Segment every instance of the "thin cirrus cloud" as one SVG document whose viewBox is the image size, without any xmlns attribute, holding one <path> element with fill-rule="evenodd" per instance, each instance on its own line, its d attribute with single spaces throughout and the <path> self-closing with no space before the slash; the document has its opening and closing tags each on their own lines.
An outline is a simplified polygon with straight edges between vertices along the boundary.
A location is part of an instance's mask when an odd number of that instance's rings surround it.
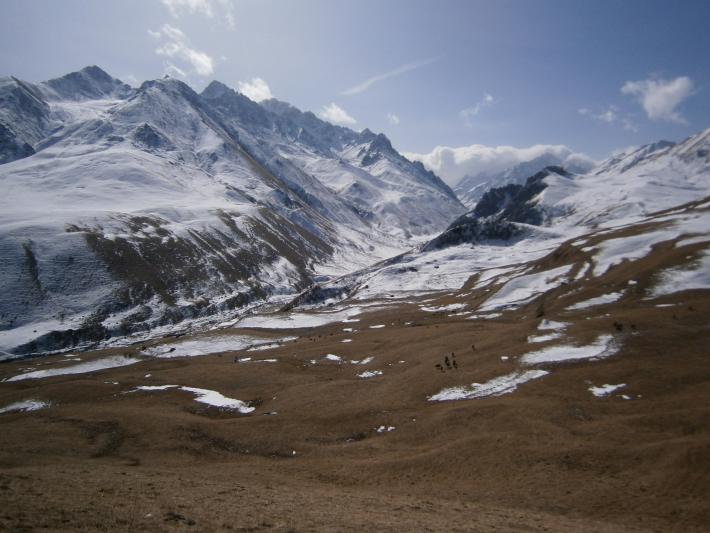
<svg viewBox="0 0 710 533">
<path fill-rule="evenodd" d="M 483 108 L 489 107 L 495 103 L 495 98 L 486 92 L 480 100 L 473 105 L 463 109 L 459 112 L 459 116 L 464 122 L 470 128 L 472 125 L 473 118 L 477 116 Z"/>
<path fill-rule="evenodd" d="M 318 112 L 318 116 L 324 120 L 328 121 L 335 124 L 352 125 L 358 122 L 341 107 L 334 103 L 330 104 L 322 107 L 322 109 Z"/>
<path fill-rule="evenodd" d="M 271 90 L 268 84 L 261 78 L 256 77 L 246 82 L 238 81 L 238 91 L 252 100 L 256 102 L 259 102 L 273 98 Z"/>
<path fill-rule="evenodd" d="M 621 88 L 622 94 L 635 97 L 642 106 L 649 119 L 668 121 L 687 125 L 687 120 L 677 111 L 677 107 L 685 100 L 695 92 L 694 82 L 687 76 L 682 76 L 671 80 L 657 79 L 650 79 L 635 81 L 627 81 Z"/>
<path fill-rule="evenodd" d="M 236 25 L 235 9 L 233 0 L 162 0 L 163 5 L 167 8 L 173 17 L 177 19 L 184 13 L 191 14 L 200 14 L 209 18 L 214 18 L 215 12 L 215 4 L 223 12 L 225 21 L 230 29 L 234 29 Z"/>
<path fill-rule="evenodd" d="M 438 57 L 421 61 L 408 63 L 400 66 L 390 71 L 373 76 L 358 84 L 343 91 L 342 94 L 348 96 L 355 95 L 366 91 L 377 83 L 423 67 L 433 63 L 439 59 Z"/>
<path fill-rule="evenodd" d="M 147 30 L 153 38 L 162 42 L 155 51 L 156 55 L 167 57 L 174 61 L 179 60 L 188 65 L 194 73 L 203 76 L 207 76 L 212 74 L 214 70 L 214 62 L 212 57 L 206 53 L 190 47 L 188 38 L 180 29 L 169 24 L 164 24 L 160 31 Z M 170 62 L 167 65 L 166 73 L 170 74 L 169 70 L 184 77 L 187 75 L 186 70 Z"/>
</svg>

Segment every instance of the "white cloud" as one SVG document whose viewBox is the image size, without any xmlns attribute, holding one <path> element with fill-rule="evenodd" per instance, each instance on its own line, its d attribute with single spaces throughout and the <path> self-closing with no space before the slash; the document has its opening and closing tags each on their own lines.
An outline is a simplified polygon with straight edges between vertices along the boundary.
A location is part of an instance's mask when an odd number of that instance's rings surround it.
<svg viewBox="0 0 710 533">
<path fill-rule="evenodd" d="M 162 0 L 163 5 L 167 7 L 173 16 L 177 18 L 185 11 L 191 14 L 196 13 L 200 13 L 211 18 L 213 14 L 211 3 L 209 0 Z"/>
<path fill-rule="evenodd" d="M 435 58 L 422 61 L 409 63 L 400 66 L 390 71 L 370 77 L 365 81 L 350 88 L 345 91 L 341 94 L 349 96 L 361 93 L 367 90 L 376 83 L 420 68 L 435 62 L 438 58 Z"/>
<path fill-rule="evenodd" d="M 270 88 L 262 78 L 256 77 L 251 79 L 251 81 L 246 82 L 238 81 L 238 91 L 252 100 L 256 102 L 261 102 L 261 101 L 273 98 Z"/>
<path fill-rule="evenodd" d="M 606 108 L 600 108 L 596 111 L 591 110 L 588 108 L 581 108 L 577 111 L 580 115 L 588 117 L 595 121 L 610 124 L 620 124 L 623 129 L 635 133 L 636 133 L 640 130 L 633 120 L 631 115 L 620 112 L 618 108 L 614 105 L 610 105 Z"/>
<path fill-rule="evenodd" d="M 574 152 L 565 145 L 535 145 L 528 147 L 520 148 L 509 146 L 488 146 L 475 144 L 469 146 L 455 147 L 437 146 L 431 152 L 423 154 L 411 153 L 403 153 L 408 159 L 420 161 L 428 168 L 432 170 L 450 185 L 455 185 L 466 175 L 493 174 L 499 173 L 520 163 L 532 160 L 545 155 L 552 155 L 567 163 L 576 163 L 585 162 L 591 165 L 595 162 L 584 154 Z"/>
<path fill-rule="evenodd" d="M 200 14 L 209 18 L 214 18 L 215 12 L 214 5 L 219 6 L 224 14 L 224 19 L 230 29 L 234 29 L 236 25 L 235 10 L 233 0 L 162 0 L 163 5 L 167 7 L 173 17 L 178 19 L 183 13 L 192 14 Z"/>
<path fill-rule="evenodd" d="M 149 34 L 155 38 L 163 40 L 162 44 L 155 50 L 156 54 L 174 59 L 179 59 L 189 64 L 193 71 L 202 76 L 207 76 L 212 74 L 214 70 L 214 62 L 211 56 L 206 53 L 190 47 L 188 38 L 181 30 L 168 24 L 164 24 L 159 32 L 148 30 Z M 177 67 L 171 63 L 172 66 L 184 73 L 184 69 Z"/>
<path fill-rule="evenodd" d="M 165 65 L 164 73 L 169 76 L 173 77 L 186 78 L 188 77 L 186 72 L 178 67 L 172 63 L 168 61 Z"/>
<path fill-rule="evenodd" d="M 334 103 L 325 106 L 318 112 L 318 116 L 322 119 L 335 124 L 345 124 L 352 125 L 358 122 L 342 108 Z"/>
<path fill-rule="evenodd" d="M 400 120 L 398 116 L 394 113 L 388 112 L 386 116 L 388 121 L 390 124 L 395 126 L 400 124 Z"/>
<path fill-rule="evenodd" d="M 587 108 L 581 108 L 578 110 L 579 114 L 592 118 L 594 120 L 601 122 L 605 122 L 610 124 L 615 122 L 618 118 L 618 112 L 616 106 L 609 106 L 608 108 L 595 112 Z"/>
<path fill-rule="evenodd" d="M 459 116 L 464 122 L 467 126 L 471 127 L 473 117 L 477 116 L 483 108 L 491 106 L 495 101 L 494 97 L 487 93 L 483 95 L 482 99 L 477 102 L 472 106 L 463 109 L 459 112 Z"/>
<path fill-rule="evenodd" d="M 641 104 L 650 120 L 664 120 L 684 124 L 688 122 L 675 110 L 682 102 L 694 93 L 694 83 L 689 77 L 683 76 L 672 80 L 652 79 L 625 82 L 621 89 L 622 94 L 635 96 Z"/>
</svg>

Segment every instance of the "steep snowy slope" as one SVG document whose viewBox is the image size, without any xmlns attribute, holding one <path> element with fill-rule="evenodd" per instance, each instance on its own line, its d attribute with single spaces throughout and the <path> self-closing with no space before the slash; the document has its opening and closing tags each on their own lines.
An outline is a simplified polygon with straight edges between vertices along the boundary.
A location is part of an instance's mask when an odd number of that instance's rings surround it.
<svg viewBox="0 0 710 533">
<path fill-rule="evenodd" d="M 275 173 L 298 182 L 300 174 L 311 176 L 352 205 L 357 215 L 371 223 L 380 231 L 399 238 L 427 235 L 437 232 L 451 219 L 451 215 L 460 213 L 464 210 L 451 189 L 419 163 L 412 163 L 398 153 L 383 134 L 376 135 L 366 128 L 360 133 L 319 120 L 313 113 L 301 111 L 283 102 L 269 100 L 257 105 L 218 82 L 214 82 L 201 94 L 239 134 L 239 138 L 258 159 Z M 264 140 L 268 143 L 264 155 Z"/>
<path fill-rule="evenodd" d="M 0 351 L 26 353 L 62 348 L 173 324 L 188 318 L 210 317 L 263 300 L 270 295 L 301 290 L 323 273 L 345 272 L 407 249 L 410 235 L 430 234 L 443 228 L 462 208 L 449 189 L 434 176 L 399 160 L 393 148 L 386 158 L 398 172 L 385 166 L 376 172 L 395 175 L 408 189 L 399 196 L 380 203 L 381 209 L 368 214 L 296 160 L 307 152 L 310 161 L 339 157 L 333 152 L 321 152 L 292 138 L 301 127 L 230 90 L 219 103 L 209 91 L 202 97 L 184 84 L 171 78 L 146 82 L 135 91 L 93 66 L 78 72 L 34 86 L 12 79 L 4 82 L 0 117 L 12 128 L 3 149 L 11 162 L 0 166 L 0 246 L 4 259 L 0 272 L 4 296 L 0 308 Z M 360 139 L 362 135 L 341 128 L 343 137 Z M 359 169 L 356 179 L 375 179 Z M 408 226 L 415 217 L 420 223 L 413 232 Z M 324 131 L 333 126 L 317 121 Z"/>
</svg>

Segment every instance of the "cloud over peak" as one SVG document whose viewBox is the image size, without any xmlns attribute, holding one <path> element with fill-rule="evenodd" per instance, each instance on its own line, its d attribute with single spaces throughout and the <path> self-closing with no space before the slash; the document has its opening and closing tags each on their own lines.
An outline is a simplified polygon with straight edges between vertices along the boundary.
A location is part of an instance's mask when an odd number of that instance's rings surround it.
<svg viewBox="0 0 710 533">
<path fill-rule="evenodd" d="M 341 107 L 334 103 L 332 103 L 326 106 L 323 106 L 321 110 L 317 113 L 320 118 L 335 124 L 352 125 L 358 122 Z"/>
<path fill-rule="evenodd" d="M 156 31 L 148 30 L 148 33 L 155 39 L 162 41 L 155 51 L 155 54 L 173 59 L 178 59 L 190 65 L 193 71 L 199 75 L 203 76 L 207 76 L 213 73 L 214 69 L 214 62 L 211 56 L 206 53 L 190 47 L 188 38 L 180 29 L 169 24 L 164 24 L 160 31 Z M 180 68 L 170 62 L 167 67 L 172 70 L 181 72 L 183 76 L 186 75 L 184 69 Z"/>
<path fill-rule="evenodd" d="M 686 76 L 682 76 L 671 80 L 657 79 L 651 79 L 635 81 L 627 81 L 621 88 L 622 94 L 636 97 L 644 109 L 649 119 L 654 120 L 663 120 L 687 125 L 687 121 L 676 109 L 681 103 L 695 92 L 693 80 Z"/>
<path fill-rule="evenodd" d="M 238 91 L 252 100 L 256 102 L 259 102 L 273 98 L 273 96 L 269 86 L 262 78 L 256 77 L 246 82 L 238 81 Z"/>
<path fill-rule="evenodd" d="M 483 174 L 497 174 L 520 163 L 529 161 L 545 155 L 554 155 L 560 160 L 575 163 L 586 162 L 591 165 L 595 162 L 584 154 L 575 152 L 564 145 L 535 145 L 521 148 L 510 146 L 488 146 L 476 144 L 467 146 L 456 147 L 438 146 L 428 153 L 423 154 L 411 153 L 403 153 L 410 160 L 421 161 L 425 166 L 435 172 L 448 184 L 452 186 L 457 184 L 464 176 Z"/>
</svg>

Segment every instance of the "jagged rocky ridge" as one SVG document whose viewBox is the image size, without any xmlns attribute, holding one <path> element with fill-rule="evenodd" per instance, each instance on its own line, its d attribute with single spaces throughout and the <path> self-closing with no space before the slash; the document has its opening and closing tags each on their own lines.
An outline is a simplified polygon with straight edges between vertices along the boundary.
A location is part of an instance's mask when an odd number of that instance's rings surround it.
<svg viewBox="0 0 710 533">
<path fill-rule="evenodd" d="M 465 210 L 451 190 L 432 173 L 402 157 L 383 135 L 337 127 L 276 100 L 259 104 L 215 81 L 199 95 L 181 81 L 168 78 L 148 81 L 133 89 L 94 66 L 38 85 L 11 78 L 0 79 L 0 182 L 5 192 L 0 209 L 0 249 L 3 254 L 0 281 L 5 293 L 0 308 L 0 351 L 24 354 L 66 348 L 147 330 L 166 331 L 187 318 L 217 318 L 229 310 L 247 308 L 271 295 L 299 291 L 317 280 L 357 268 L 409 248 L 414 239 L 440 231 Z"/>
<path fill-rule="evenodd" d="M 525 225 L 539 226 L 546 222 L 546 215 L 544 209 L 537 205 L 536 198 L 547 186 L 544 179 L 552 174 L 572 180 L 572 175 L 561 167 L 550 166 L 528 178 L 524 185 L 512 184 L 494 188 L 485 192 L 473 210 L 461 216 L 455 221 L 441 234 L 427 243 L 421 250 L 427 251 L 464 243 L 475 243 L 483 241 L 496 240 L 506 241 L 523 234 Z"/>
</svg>

